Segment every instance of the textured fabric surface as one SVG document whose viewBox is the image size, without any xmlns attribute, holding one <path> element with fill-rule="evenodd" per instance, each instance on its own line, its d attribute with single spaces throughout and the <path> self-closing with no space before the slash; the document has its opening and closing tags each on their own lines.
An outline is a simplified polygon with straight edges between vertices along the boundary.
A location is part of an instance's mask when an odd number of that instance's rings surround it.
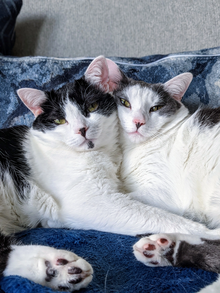
<svg viewBox="0 0 220 293">
<path fill-rule="evenodd" d="M 58 88 L 65 83 L 81 77 L 91 61 L 91 58 L 79 59 L 64 59 L 40 57 L 12 58 L 0 57 L 0 84 L 1 88 L 0 95 L 0 127 L 7 127 L 19 124 L 25 124 L 30 125 L 33 119 L 33 115 L 23 104 L 17 96 L 16 90 L 22 87 L 31 87 L 39 89 L 48 90 L 54 88 Z M 200 104 L 214 106 L 220 106 L 219 92 L 220 86 L 220 48 L 164 56 L 160 55 L 156 55 L 140 58 L 112 58 L 128 76 L 150 82 L 164 82 L 173 77 L 183 72 L 189 71 L 193 73 L 194 78 L 184 98 L 183 102 L 189 107 L 191 111 L 195 110 Z"/>
<path fill-rule="evenodd" d="M 14 53 L 15 56 L 39 55 L 44 56 L 69 57 L 96 56 L 102 54 L 106 56 L 117 56 L 134 57 L 143 56 L 151 54 L 164 54 L 190 50 L 214 47 L 220 45 L 220 32 L 219 28 L 220 24 L 220 0 L 177 0 L 173 1 L 167 0 L 110 0 L 106 1 L 94 0 L 76 0 L 72 1 L 68 0 L 23 0 L 23 5 L 21 13 L 18 17 L 16 30 L 17 36 Z"/>
<path fill-rule="evenodd" d="M 216 274 L 200 270 L 175 268 L 170 267 L 166 268 L 149 268 L 136 261 L 132 253 L 131 247 L 137 240 L 137 238 L 107 233 L 92 231 L 74 231 L 62 229 L 35 229 L 30 231 L 26 231 L 18 234 L 18 239 L 23 241 L 26 244 L 38 244 L 49 245 L 61 249 L 66 249 L 71 250 L 85 258 L 91 263 L 94 269 L 94 279 L 87 289 L 81 290 L 80 292 L 92 293 L 93 292 L 102 293 L 106 292 L 135 293 L 145 293 L 143 292 L 158 293 L 164 292 L 175 293 L 188 292 L 192 293 L 196 292 L 205 285 L 216 279 Z M 26 293 L 55 292 L 50 289 L 39 285 L 17 276 L 11 276 L 2 279 L 0 285 L 3 290 L 8 293 Z"/>
<path fill-rule="evenodd" d="M 15 26 L 16 18 L 20 11 L 22 4 L 22 0 L 1 0 L 0 3 L 0 52 L 4 55 L 9 55 L 14 45 L 15 39 L 15 35 L 14 30 Z"/>
<path fill-rule="evenodd" d="M 216 274 L 195 269 L 167 268 L 148 268 L 136 261 L 132 253 L 132 245 L 138 240 L 133 237 L 90 231 L 73 231 L 62 229 L 36 229 L 18 234 L 18 239 L 27 244 L 43 244 L 73 251 L 85 258 L 93 265 L 95 272 L 94 279 L 90 286 L 81 292 L 101 292 L 140 293 L 145 292 L 158 293 L 162 292 L 191 293 L 196 292 L 216 279 Z M 22 87 L 31 87 L 46 90 L 53 88 L 58 88 L 65 83 L 81 77 L 91 60 L 88 58 L 83 60 L 75 59 L 62 59 L 39 57 L 14 58 L 0 57 L 0 128 L 7 127 L 19 124 L 31 125 L 33 116 L 17 97 L 16 90 Z M 220 78 L 220 48 L 163 56 L 157 55 L 140 58 L 112 58 L 128 76 L 150 82 L 164 82 L 180 73 L 188 71 L 193 73 L 194 79 L 185 96 L 184 101 L 193 112 L 200 105 L 218 106 L 220 102 L 219 96 Z M 1 278 L 0 286 L 6 293 L 52 292 L 53 291 L 22 278 L 15 276 Z"/>
</svg>

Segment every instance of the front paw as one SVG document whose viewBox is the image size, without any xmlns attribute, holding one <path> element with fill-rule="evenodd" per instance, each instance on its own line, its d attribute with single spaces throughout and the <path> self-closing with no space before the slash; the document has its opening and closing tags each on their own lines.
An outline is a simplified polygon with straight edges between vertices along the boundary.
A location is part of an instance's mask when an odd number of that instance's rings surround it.
<svg viewBox="0 0 220 293">
<path fill-rule="evenodd" d="M 90 264 L 86 261 L 72 252 L 64 250 L 59 250 L 51 247 L 34 245 L 13 245 L 9 255 L 7 265 L 3 273 L 4 276 L 15 275 L 21 276 L 47 287 L 57 290 L 64 290 L 72 291 L 87 287 L 87 285 L 91 282 L 92 278 L 93 270 Z"/>
<path fill-rule="evenodd" d="M 93 270 L 90 264 L 81 258 L 79 258 L 74 254 L 70 252 L 65 252 L 65 255 L 60 255 L 58 250 L 58 255 L 52 260 L 45 260 L 45 269 L 46 275 L 45 279 L 46 283 L 45 285 L 52 288 L 56 290 L 68 291 L 72 291 L 87 287 L 90 282 L 91 282 L 92 278 Z"/>
<path fill-rule="evenodd" d="M 175 260 L 175 254 L 177 246 L 177 238 L 175 234 L 155 234 L 157 235 L 152 235 L 148 237 L 145 237 L 141 239 L 133 246 L 134 254 L 137 260 L 143 263 L 148 266 L 154 267 L 161 266 L 170 266 L 174 264 Z"/>
</svg>

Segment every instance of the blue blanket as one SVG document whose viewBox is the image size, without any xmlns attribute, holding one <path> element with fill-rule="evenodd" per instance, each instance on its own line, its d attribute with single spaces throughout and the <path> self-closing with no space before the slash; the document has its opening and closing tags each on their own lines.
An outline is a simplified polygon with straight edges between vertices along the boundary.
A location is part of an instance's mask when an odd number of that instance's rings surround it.
<svg viewBox="0 0 220 293">
<path fill-rule="evenodd" d="M 197 292 L 200 288 L 216 279 L 216 274 L 200 270 L 175 268 L 170 267 L 166 268 L 149 268 L 136 261 L 132 253 L 131 247 L 137 240 L 137 238 L 114 234 L 94 231 L 77 231 L 61 229 L 35 229 L 23 232 L 18 234 L 18 239 L 27 244 L 35 243 L 39 244 L 48 245 L 58 248 L 71 250 L 80 255 L 90 262 L 94 269 L 94 279 L 87 289 L 79 291 L 88 293 L 95 292 L 100 293 L 109 292 L 138 293 L 151 292 L 149 293 L 170 292 L 176 293 L 185 292 Z M 48 292 L 54 292 L 53 290 L 44 287 L 17 276 L 12 276 L 3 279 L 0 284 L 2 289 L 8 293 L 19 293 L 24 292 L 31 293 Z"/>
<path fill-rule="evenodd" d="M 168 267 L 169 268 L 149 268 L 136 261 L 132 253 L 132 245 L 138 240 L 134 237 L 91 231 L 80 231 L 60 229 L 33 229 L 16 235 L 19 240 L 26 244 L 42 244 L 64 249 L 71 250 L 85 258 L 92 264 L 95 272 L 93 281 L 88 288 L 80 292 L 118 292 L 122 293 L 155 292 L 196 292 L 217 279 L 216 274 L 199 270 Z M 21 124 L 31 125 L 33 116 L 17 97 L 16 90 L 22 87 L 31 87 L 46 90 L 53 88 L 58 88 L 68 81 L 81 77 L 92 58 L 82 59 L 64 59 L 40 57 L 11 58 L 6 57 L 0 57 L 0 128 Z M 187 92 L 183 101 L 189 107 L 192 112 L 200 105 L 218 106 L 220 102 L 219 96 L 220 80 L 220 48 L 163 56 L 159 55 L 140 58 L 112 58 L 128 76 L 150 82 L 164 82 L 180 73 L 188 71 L 193 73 L 194 79 Z M 41 286 L 23 278 L 15 276 L 0 279 L 0 288 L 7 293 L 53 292 L 52 290 Z"/>
</svg>

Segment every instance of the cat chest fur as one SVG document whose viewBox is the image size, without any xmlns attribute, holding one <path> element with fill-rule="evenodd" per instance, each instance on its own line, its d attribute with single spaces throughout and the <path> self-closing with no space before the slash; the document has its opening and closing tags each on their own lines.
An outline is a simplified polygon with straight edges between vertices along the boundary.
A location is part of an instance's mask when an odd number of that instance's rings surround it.
<svg viewBox="0 0 220 293">
<path fill-rule="evenodd" d="M 220 177 L 219 145 L 220 139 L 219 130 L 219 126 L 211 127 L 201 127 L 195 119 L 196 114 L 189 118 L 180 126 L 155 139 L 125 150 L 121 172 L 122 179 L 124 180 L 126 191 L 133 192 L 138 192 L 144 195 L 141 200 L 149 204 L 182 215 L 190 213 L 196 218 L 201 220 L 202 214 L 209 214 L 209 210 L 213 210 L 213 208 L 220 199 L 220 189 L 219 191 Z M 217 209 L 215 213 L 219 214 Z"/>
<path fill-rule="evenodd" d="M 62 198 L 60 194 L 71 194 L 72 199 L 75 191 L 75 198 L 79 194 L 84 194 L 88 189 L 93 187 L 94 183 L 94 179 L 103 178 L 105 174 L 111 173 L 115 174 L 118 167 L 110 158 L 106 158 L 105 153 L 101 151 L 85 152 L 75 152 L 65 147 L 59 146 L 56 148 L 46 146 L 38 144 L 32 145 L 32 159 L 33 163 L 32 173 L 38 185 L 48 193 L 54 195 L 57 199 Z M 117 177 L 115 176 L 112 181 L 115 183 L 115 189 L 117 185 Z M 41 167 L 44 163 L 44 168 Z M 114 185 L 114 183 L 111 187 L 111 189 Z"/>
</svg>

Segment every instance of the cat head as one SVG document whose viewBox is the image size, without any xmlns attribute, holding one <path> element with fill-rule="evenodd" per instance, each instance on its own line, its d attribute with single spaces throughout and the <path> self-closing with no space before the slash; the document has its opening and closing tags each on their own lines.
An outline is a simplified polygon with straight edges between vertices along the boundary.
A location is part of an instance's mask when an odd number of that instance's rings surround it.
<svg viewBox="0 0 220 293">
<path fill-rule="evenodd" d="M 100 56 L 95 59 L 90 65 L 86 71 L 83 77 L 71 83 L 67 83 L 61 88 L 57 90 L 45 91 L 27 88 L 22 88 L 17 91 L 18 95 L 25 105 L 31 110 L 35 117 L 32 127 L 32 133 L 46 143 L 61 143 L 78 151 L 93 150 L 106 145 L 112 144 L 117 134 L 117 123 L 116 105 L 113 96 L 107 92 L 114 89 L 114 81 L 109 74 L 107 62 L 103 62 L 104 57 Z"/>
<path fill-rule="evenodd" d="M 192 80 L 192 74 L 188 72 L 179 75 L 175 77 L 163 84 L 151 84 L 141 81 L 137 81 L 127 77 L 112 60 L 109 68 L 110 76 L 115 76 L 115 81 L 113 91 L 116 101 L 118 110 L 118 114 L 123 131 L 125 139 L 135 143 L 140 143 L 158 135 L 175 125 L 179 121 L 180 121 L 188 115 L 188 111 L 185 106 L 181 103 L 181 100 Z"/>
<path fill-rule="evenodd" d="M 124 131 L 124 137 L 130 141 L 136 143 L 140 143 L 145 141 L 162 133 L 172 127 L 188 115 L 188 111 L 185 106 L 181 102 L 182 98 L 192 80 L 192 74 L 188 72 L 177 76 L 163 84 L 151 84 L 141 81 L 136 81 L 123 75 L 120 83 L 114 93 L 118 109 L 118 114 L 122 128 Z"/>
</svg>

